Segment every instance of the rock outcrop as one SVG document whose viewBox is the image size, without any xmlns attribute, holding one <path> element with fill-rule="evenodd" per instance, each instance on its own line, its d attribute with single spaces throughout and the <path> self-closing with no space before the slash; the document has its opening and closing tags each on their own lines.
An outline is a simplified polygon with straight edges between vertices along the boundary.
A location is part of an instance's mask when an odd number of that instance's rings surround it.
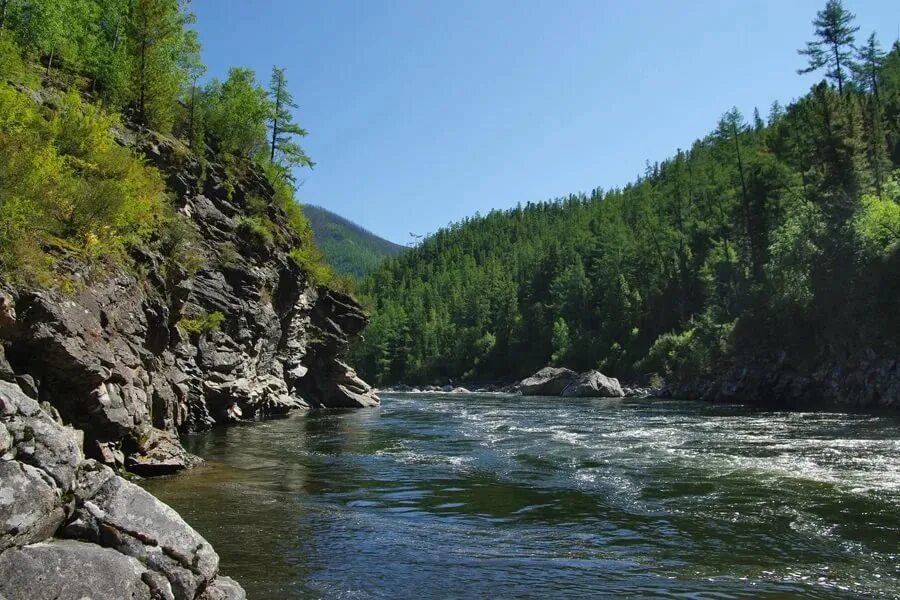
<svg viewBox="0 0 900 600">
<path fill-rule="evenodd" d="M 545 367 L 530 377 L 521 381 L 518 387 L 523 396 L 551 396 L 592 398 L 619 398 L 627 396 L 617 379 L 609 377 L 596 370 L 592 370 L 581 374 L 566 368 L 552 367 Z"/>
<path fill-rule="evenodd" d="M 134 269 L 101 270 L 63 258 L 58 264 L 72 284 L 66 289 L 44 289 L 0 284 L 0 379 L 17 382 L 26 393 L 57 410 L 63 422 L 84 431 L 86 455 L 111 466 L 123 466 L 143 476 L 170 473 L 191 466 L 195 459 L 183 450 L 177 435 L 233 421 L 318 407 L 363 407 L 377 405 L 377 395 L 342 359 L 351 338 L 363 330 L 368 319 L 353 298 L 318 285 L 288 251 L 302 245 L 264 175 L 250 163 L 237 167 L 197 160 L 176 142 L 148 132 L 118 131 L 120 142 L 144 154 L 164 175 L 181 224 L 132 252 Z M 253 235 L 246 225 L 248 217 L 261 212 L 271 226 L 271 239 Z"/>
<path fill-rule="evenodd" d="M 126 598 L 185 600 L 203 599 L 240 600 L 246 597 L 239 585 L 218 575 L 218 557 L 209 544 L 170 508 L 140 488 L 116 475 L 110 468 L 82 455 L 80 432 L 60 423 L 17 385 L 0 380 L 0 598 L 37 600 L 91 598 L 95 600 L 115 600 Z"/>
<path fill-rule="evenodd" d="M 533 375 L 521 381 L 519 387 L 522 395 L 529 396 L 560 396 L 566 388 L 578 378 L 578 373 L 567 368 L 545 367 Z"/>
<path fill-rule="evenodd" d="M 561 395 L 565 397 L 588 397 L 617 398 L 624 397 L 625 394 L 618 380 L 614 378 L 608 377 L 596 370 L 592 370 L 582 374 L 565 388 Z"/>
</svg>

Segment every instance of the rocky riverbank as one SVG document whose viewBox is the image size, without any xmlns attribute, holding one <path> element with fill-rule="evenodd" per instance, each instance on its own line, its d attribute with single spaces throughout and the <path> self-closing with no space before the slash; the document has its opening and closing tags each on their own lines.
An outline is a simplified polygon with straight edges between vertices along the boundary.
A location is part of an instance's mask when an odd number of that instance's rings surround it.
<svg viewBox="0 0 900 600">
<path fill-rule="evenodd" d="M 62 286 L 0 283 L 0 593 L 8 598 L 234 598 L 244 597 L 238 585 L 217 575 L 218 558 L 212 548 L 171 509 L 116 475 L 116 471 L 152 476 L 177 472 L 199 461 L 183 449 L 178 436 L 225 423 L 321 407 L 369 407 L 379 404 L 374 391 L 342 360 L 351 339 L 365 328 L 367 317 L 352 297 L 319 285 L 289 252 L 301 244 L 264 175 L 253 164 L 231 165 L 198 158 L 177 141 L 146 131 L 124 128 L 116 133 L 119 143 L 143 155 L 163 173 L 179 227 L 163 231 L 142 246 L 131 248 L 125 267 L 78 262 L 61 250 L 56 267 Z M 271 236 L 255 235 L 249 217 L 268 219 Z M 34 101 L 50 103 L 53 97 L 37 94 Z"/>
<path fill-rule="evenodd" d="M 18 385 L 0 380 L 0 598 L 37 600 L 63 598 L 122 599 L 164 599 L 239 600 L 246 597 L 237 583 L 218 574 L 218 556 L 202 536 L 185 523 L 176 512 L 139 487 L 117 476 L 111 468 L 82 456 L 83 433 L 63 424 L 54 408 L 28 397 Z"/>
<path fill-rule="evenodd" d="M 795 360 L 786 351 L 767 353 L 746 358 L 715 377 L 680 383 L 671 383 L 660 391 L 660 397 L 694 399 L 717 402 L 735 402 L 767 407 L 807 410 L 832 409 L 843 410 L 866 409 L 900 409 L 900 360 L 897 355 L 889 356 L 880 355 L 870 348 L 846 356 L 825 358 L 818 360 Z"/>
<path fill-rule="evenodd" d="M 595 370 L 579 373 L 570 369 L 561 367 L 545 367 L 530 377 L 515 383 L 472 384 L 466 386 L 442 385 L 426 385 L 418 387 L 404 384 L 397 384 L 381 391 L 388 393 L 425 393 L 476 394 L 482 393 L 519 394 L 527 396 L 598 397 L 610 398 L 633 397 L 649 397 L 657 394 L 658 390 L 648 387 L 621 385 L 617 379 L 605 375 Z"/>
</svg>

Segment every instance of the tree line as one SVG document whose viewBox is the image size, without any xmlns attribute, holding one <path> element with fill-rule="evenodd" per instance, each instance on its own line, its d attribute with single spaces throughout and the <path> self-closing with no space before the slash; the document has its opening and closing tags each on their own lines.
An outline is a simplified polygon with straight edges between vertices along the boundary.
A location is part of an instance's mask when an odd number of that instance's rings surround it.
<svg viewBox="0 0 900 600">
<path fill-rule="evenodd" d="M 210 140 L 216 149 L 269 163 L 280 176 L 290 180 L 292 168 L 314 166 L 297 141 L 308 133 L 294 122 L 292 110 L 297 108 L 289 90 L 285 69 L 273 66 L 268 89 L 259 83 L 252 69 L 233 67 L 224 82 L 214 79 L 200 87 L 199 82 L 205 73 L 198 34 L 192 27 L 196 19 L 190 11 L 189 0 L 0 0 L 0 35 L 5 39 L 5 54 L 20 51 L 43 62 L 48 74 L 57 69 L 82 76 L 85 92 L 98 98 L 109 112 L 121 111 L 135 123 L 165 133 L 173 132 L 184 137 L 192 145 Z"/>
<path fill-rule="evenodd" d="M 138 239 L 165 238 L 179 220 L 174 216 L 163 218 L 167 205 L 158 173 L 125 150 L 112 147 L 113 129 L 122 122 L 138 132 L 151 130 L 178 140 L 203 166 L 208 159 L 224 163 L 229 177 L 251 162 L 260 166 L 274 188 L 273 201 L 282 208 L 301 243 L 290 254 L 322 285 L 345 289 L 350 283 L 333 272 L 315 245 L 309 223 L 295 199 L 295 168 L 315 165 L 298 141 L 308 133 L 293 118 L 297 108 L 283 68 L 273 66 L 268 87 L 261 85 L 252 69 L 233 67 L 224 80 L 212 79 L 201 85 L 206 69 L 188 0 L 0 0 L 0 109 L 0 147 L 19 147 L 21 152 L 0 156 L 0 238 L 0 275 L 52 284 L 55 247 L 91 260 L 99 256 L 122 263 L 127 247 Z M 263 245 L 275 242 L 274 227 L 264 207 L 255 206 L 238 224 Z M 63 102 L 54 100 L 39 106 L 33 99 L 42 87 L 49 97 L 65 92 Z M 36 215 L 55 215 L 42 221 L 51 227 L 29 221 Z M 59 135 L 72 143 L 59 144 Z"/>
<path fill-rule="evenodd" d="M 415 249 L 389 261 L 362 283 L 361 293 L 373 312 L 372 322 L 354 357 L 359 370 L 377 383 L 504 379 L 523 376 L 549 363 L 580 369 L 598 368 L 610 374 L 633 379 L 689 379 L 711 374 L 743 356 L 775 349 L 788 351 L 799 360 L 851 352 L 866 347 L 896 354 L 900 322 L 900 104 L 900 41 L 884 52 L 875 33 L 858 45 L 854 16 L 837 0 L 829 0 L 813 21 L 815 38 L 799 51 L 807 61 L 798 71 L 825 75 L 809 92 L 786 107 L 774 102 L 764 118 L 757 109 L 749 120 L 735 108 L 723 114 L 713 131 L 661 163 L 650 164 L 636 181 L 620 189 L 601 190 L 472 217 L 438 231 Z"/>
</svg>

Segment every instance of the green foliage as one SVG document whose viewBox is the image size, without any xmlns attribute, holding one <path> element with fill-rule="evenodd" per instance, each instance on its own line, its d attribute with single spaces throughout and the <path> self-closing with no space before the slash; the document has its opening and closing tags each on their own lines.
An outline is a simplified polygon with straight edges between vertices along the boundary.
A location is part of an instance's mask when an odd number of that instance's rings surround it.
<svg viewBox="0 0 900 600">
<path fill-rule="evenodd" d="M 717 369 L 730 352 L 730 338 L 734 323 L 717 324 L 708 319 L 702 318 L 691 327 L 680 333 L 671 332 L 661 335 L 650 348 L 645 358 L 638 363 L 637 369 L 646 375 L 657 376 L 670 381 L 676 380 L 689 381 L 711 373 Z"/>
<path fill-rule="evenodd" d="M 839 93 L 843 94 L 843 84 L 847 81 L 852 62 L 855 34 L 859 28 L 853 25 L 854 15 L 843 7 L 841 0 L 827 0 L 825 8 L 818 12 L 814 21 L 816 40 L 807 43 L 804 49 L 799 50 L 800 54 L 808 57 L 808 66 L 797 71 L 801 74 L 810 73 L 826 67 L 826 77 L 838 83 Z"/>
<path fill-rule="evenodd" d="M 211 313 L 204 313 L 195 318 L 182 317 L 177 324 L 180 329 L 189 335 L 201 335 L 213 331 L 219 330 L 225 318 L 223 314 L 217 310 Z"/>
<path fill-rule="evenodd" d="M 237 154 L 244 157 L 258 157 L 267 146 L 266 135 L 266 119 L 271 109 L 266 90 L 256 83 L 254 71 L 238 67 L 230 69 L 228 78 L 223 82 L 214 79 L 204 90 L 204 120 L 207 134 L 213 138 L 221 150 Z"/>
<path fill-rule="evenodd" d="M 564 319 L 560 318 L 554 321 L 552 337 L 552 346 L 553 352 L 550 359 L 551 364 L 559 366 L 567 364 L 567 354 L 571 351 L 572 347 L 568 325 L 566 323 Z"/>
<path fill-rule="evenodd" d="M 307 136 L 307 131 L 294 122 L 291 109 L 296 109 L 297 105 L 289 91 L 284 68 L 273 67 L 269 90 L 270 94 L 271 112 L 268 118 L 271 129 L 270 162 L 282 168 L 289 179 L 292 167 L 313 167 L 314 163 L 305 153 L 295 140 L 296 137 L 303 137 Z"/>
<path fill-rule="evenodd" d="M 25 68 L 21 54 L 21 50 L 17 44 L 8 36 L 4 37 L 0 35 L 0 80 L 6 80 L 18 78 L 24 72 Z"/>
<path fill-rule="evenodd" d="M 198 272 L 207 262 L 197 230 L 184 218 L 170 212 L 160 222 L 157 234 L 157 243 L 160 252 L 165 259 L 164 269 L 166 276 L 175 280 L 181 280 Z"/>
<path fill-rule="evenodd" d="M 258 246 L 270 246 L 274 243 L 275 239 L 273 231 L 273 223 L 267 218 L 260 216 L 243 216 L 238 219 L 238 232 L 250 239 L 252 243 Z"/>
<path fill-rule="evenodd" d="M 127 245 L 149 236 L 160 222 L 164 204 L 164 185 L 157 171 L 145 165 L 127 150 L 115 143 L 110 130 L 117 120 L 94 105 L 84 103 L 75 92 L 63 97 L 57 110 L 47 115 L 25 94 L 3 84 L 0 88 L 0 237 L 0 269 L 8 277 L 23 280 L 35 277 L 47 282 L 52 261 L 48 248 L 57 247 L 86 259 L 122 261 Z"/>
<path fill-rule="evenodd" d="M 183 67 L 186 53 L 196 52 L 195 38 L 187 35 L 186 26 L 193 22 L 193 15 L 184 13 L 179 0 L 134 0 L 128 40 L 131 60 L 132 84 L 132 97 L 136 104 L 137 116 L 142 123 L 164 132 L 170 130 L 175 120 L 178 97 L 187 79 L 187 74 Z"/>
<path fill-rule="evenodd" d="M 347 293 L 352 293 L 354 287 L 352 280 L 344 276 L 337 275 L 325 261 L 319 249 L 313 245 L 293 248 L 289 254 L 295 261 L 307 271 L 312 281 L 317 285 L 334 289 Z"/>
<path fill-rule="evenodd" d="M 895 199 L 886 197 L 866 196 L 862 199 L 863 209 L 857 217 L 855 224 L 856 230 L 861 239 L 864 248 L 874 257 L 881 257 L 890 255 L 900 247 L 900 193 L 896 193 Z M 900 188 L 895 184 L 894 189 Z"/>
</svg>

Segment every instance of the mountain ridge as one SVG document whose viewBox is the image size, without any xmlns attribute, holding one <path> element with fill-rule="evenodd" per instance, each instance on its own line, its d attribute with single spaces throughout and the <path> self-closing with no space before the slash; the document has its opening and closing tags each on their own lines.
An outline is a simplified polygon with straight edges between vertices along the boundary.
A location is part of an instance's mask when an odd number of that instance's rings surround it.
<svg viewBox="0 0 900 600">
<path fill-rule="evenodd" d="M 405 251 L 407 247 L 381 237 L 351 220 L 328 209 L 314 204 L 303 204 L 303 210 L 311 225 L 316 243 L 322 252 L 326 260 L 338 274 L 361 278 L 377 268 L 385 258 L 397 256 Z"/>
</svg>

